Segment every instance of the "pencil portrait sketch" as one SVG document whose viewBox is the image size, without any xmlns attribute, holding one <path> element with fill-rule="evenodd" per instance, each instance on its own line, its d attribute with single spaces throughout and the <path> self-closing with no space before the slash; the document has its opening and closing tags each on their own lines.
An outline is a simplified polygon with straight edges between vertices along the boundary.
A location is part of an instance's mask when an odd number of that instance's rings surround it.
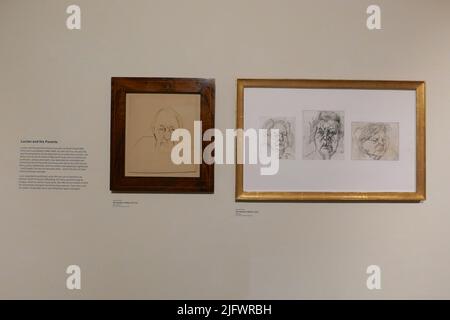
<svg viewBox="0 0 450 320">
<path fill-rule="evenodd" d="M 267 129 L 267 142 L 269 150 L 275 146 L 271 146 L 271 130 L 278 130 L 279 136 L 278 145 L 279 159 L 284 160 L 295 160 L 295 118 L 289 118 L 275 117 L 267 118 L 261 118 L 263 124 L 262 125 L 262 129 Z"/>
<path fill-rule="evenodd" d="M 182 174 L 198 174 L 199 166 L 192 164 L 184 164 L 178 165 L 172 162 L 171 157 L 172 148 L 180 141 L 171 141 L 172 133 L 178 129 L 186 129 L 193 135 L 194 121 L 200 118 L 199 98 L 194 95 L 133 94 L 127 94 L 126 143 L 126 155 L 125 162 L 127 175 L 132 176 L 150 176 L 154 175 L 175 176 Z"/>
<path fill-rule="evenodd" d="M 136 147 L 144 140 L 148 138 L 153 140 L 154 151 L 159 152 L 169 152 L 175 144 L 176 142 L 171 141 L 172 134 L 176 129 L 183 128 L 183 121 L 181 116 L 174 110 L 170 107 L 163 107 L 158 110 L 155 115 L 151 122 L 150 130 L 146 135 L 142 135 L 137 141 L 133 147 Z"/>
<path fill-rule="evenodd" d="M 352 122 L 352 160 L 382 160 L 395 161 L 399 160 L 399 123 L 369 122 Z"/>
<path fill-rule="evenodd" d="M 303 122 L 304 126 L 303 131 L 303 160 L 342 160 L 344 157 L 344 112 L 340 111 L 303 111 Z"/>
</svg>

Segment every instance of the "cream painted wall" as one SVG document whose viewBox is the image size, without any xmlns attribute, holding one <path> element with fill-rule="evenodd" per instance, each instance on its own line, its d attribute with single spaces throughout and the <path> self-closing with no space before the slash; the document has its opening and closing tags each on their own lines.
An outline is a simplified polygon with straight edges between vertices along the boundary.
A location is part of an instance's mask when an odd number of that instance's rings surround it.
<svg viewBox="0 0 450 320">
<path fill-rule="evenodd" d="M 324 0 L 177 0 L 76 0 L 82 11 L 82 31 L 68 31 L 65 26 L 66 8 L 72 1 L 48 0 L 35 1 L 0 0 L 0 74 L 1 136 L 0 298 L 284 298 L 288 299 L 319 298 L 450 298 L 450 181 L 448 136 L 450 131 L 447 120 L 450 116 L 450 0 L 348 0 L 344 1 Z M 215 195 L 113 195 L 108 191 L 109 167 L 110 80 L 111 76 L 150 76 L 211 77 L 216 79 L 216 126 L 221 129 L 235 127 L 236 78 L 319 78 L 421 80 L 427 81 L 427 201 L 421 204 L 302 203 L 258 204 L 234 203 L 234 166 L 216 166 Z M 17 168 L 19 140 L 28 137 L 55 138 L 66 144 L 86 146 L 89 152 L 89 189 L 77 192 L 18 191 Z M 73 292 L 65 288 L 65 267 L 76 263 L 82 267 L 82 290 Z M 370 32 L 365 25 L 366 7 L 374 2 L 382 7 L 382 30 Z M 382 291 L 366 290 L 366 267 L 372 263 L 382 267 Z M 138 201 L 138 205 L 128 209 L 112 208 L 114 199 Z M 236 217 L 236 208 L 260 210 L 254 217 Z"/>
</svg>

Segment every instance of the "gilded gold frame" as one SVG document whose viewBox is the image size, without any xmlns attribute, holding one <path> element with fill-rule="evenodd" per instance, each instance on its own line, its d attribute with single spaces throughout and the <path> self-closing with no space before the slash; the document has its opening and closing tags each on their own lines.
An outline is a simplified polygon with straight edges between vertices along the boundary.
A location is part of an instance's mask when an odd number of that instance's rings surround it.
<svg viewBox="0 0 450 320">
<path fill-rule="evenodd" d="M 315 80 L 269 79 L 237 79 L 237 121 L 236 125 L 237 129 L 244 129 L 244 88 L 306 88 L 329 89 L 365 89 L 384 90 L 388 89 L 397 90 L 416 90 L 416 192 L 247 192 L 243 190 L 243 164 L 236 164 L 236 176 L 235 195 L 236 201 L 335 201 L 399 202 L 419 202 L 426 199 L 426 135 L 425 82 L 421 81 L 385 81 L 363 80 Z"/>
</svg>

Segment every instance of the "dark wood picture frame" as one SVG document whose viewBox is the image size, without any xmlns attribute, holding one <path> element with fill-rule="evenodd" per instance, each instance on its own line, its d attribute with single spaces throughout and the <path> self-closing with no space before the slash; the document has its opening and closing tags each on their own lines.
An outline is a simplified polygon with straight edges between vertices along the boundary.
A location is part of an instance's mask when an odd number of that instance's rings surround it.
<svg viewBox="0 0 450 320">
<path fill-rule="evenodd" d="M 148 78 L 114 77 L 111 80 L 111 130 L 110 153 L 110 190 L 114 192 L 183 193 L 214 193 L 214 164 L 209 165 L 203 162 L 200 165 L 200 177 L 134 177 L 125 175 L 125 143 L 126 121 L 126 93 L 188 94 L 200 94 L 200 119 L 202 123 L 202 137 L 206 130 L 214 128 L 215 100 L 215 79 L 183 78 Z M 202 141 L 202 152 L 209 142 Z"/>
</svg>

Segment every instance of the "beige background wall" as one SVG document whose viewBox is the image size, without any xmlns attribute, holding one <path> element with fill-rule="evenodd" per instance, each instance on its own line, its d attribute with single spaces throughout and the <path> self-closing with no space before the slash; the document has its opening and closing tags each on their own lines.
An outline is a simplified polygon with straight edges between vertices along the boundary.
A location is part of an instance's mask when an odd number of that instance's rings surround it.
<svg viewBox="0 0 450 320">
<path fill-rule="evenodd" d="M 65 28 L 66 7 L 75 2 L 55 0 L 28 1 L 0 0 L 0 138 L 2 149 L 0 153 L 0 298 L 370 298 L 450 298 L 450 178 L 448 145 L 450 109 L 450 0 L 348 0 L 344 1 L 326 0 L 177 0 L 77 0 L 82 10 L 82 31 L 70 31 Z M 422 80 L 427 81 L 427 201 L 421 204 L 334 204 L 294 203 L 243 204 L 234 202 L 234 166 L 216 166 L 215 195 L 113 195 L 108 191 L 109 159 L 110 76 L 148 76 L 211 77 L 216 79 L 216 124 L 219 129 L 233 128 L 235 123 L 235 78 L 320 78 Z M 89 189 L 77 192 L 19 191 L 17 187 L 17 163 L 20 138 L 57 138 L 63 144 L 85 146 L 89 152 Z M 76 263 L 82 267 L 82 291 L 70 291 L 65 288 L 65 267 Z M 371 32 L 365 26 L 367 5 L 378 3 L 382 9 L 382 30 Z M 365 285 L 367 265 L 378 264 L 382 269 L 382 291 L 368 291 Z M 112 201 L 119 199 L 140 202 L 130 209 L 112 208 Z M 236 208 L 260 211 L 252 217 L 236 217 Z"/>
</svg>

